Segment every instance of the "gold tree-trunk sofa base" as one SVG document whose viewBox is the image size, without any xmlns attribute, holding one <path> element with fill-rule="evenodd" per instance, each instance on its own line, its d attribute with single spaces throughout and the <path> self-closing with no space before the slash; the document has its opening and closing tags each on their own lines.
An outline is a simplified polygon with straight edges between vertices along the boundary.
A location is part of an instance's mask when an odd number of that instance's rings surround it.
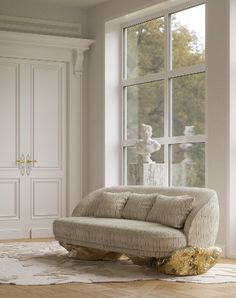
<svg viewBox="0 0 236 298">
<path fill-rule="evenodd" d="M 118 260 L 123 254 L 121 253 L 105 251 L 103 250 L 94 248 L 86 247 L 75 245 L 68 244 L 63 242 L 59 242 L 61 246 L 63 246 L 69 253 L 69 257 L 81 260 L 95 261 L 106 260 Z"/>
<path fill-rule="evenodd" d="M 187 247 L 175 251 L 168 257 L 156 258 L 150 258 L 130 256 L 129 257 L 133 262 L 134 264 L 139 265 L 155 266 L 158 273 L 168 274 L 169 275 L 184 276 L 197 275 L 205 273 L 217 263 L 220 257 L 222 250 L 217 247 L 203 248 L 191 247 Z"/>
<path fill-rule="evenodd" d="M 220 257 L 222 251 L 219 247 L 201 248 L 191 247 L 187 247 L 175 251 L 168 257 L 157 258 L 151 257 L 144 257 L 128 255 L 126 256 L 135 264 L 141 266 L 156 267 L 157 272 L 170 275 L 182 276 L 197 275 L 202 274 L 206 272 L 212 267 L 216 264 Z M 80 260 L 97 261 L 108 260 L 115 261 L 121 258 L 123 254 L 114 252 L 110 252 L 99 249 L 68 244 L 66 243 L 60 242 L 60 245 L 64 247 L 69 253 L 69 257 L 75 258 Z"/>
</svg>

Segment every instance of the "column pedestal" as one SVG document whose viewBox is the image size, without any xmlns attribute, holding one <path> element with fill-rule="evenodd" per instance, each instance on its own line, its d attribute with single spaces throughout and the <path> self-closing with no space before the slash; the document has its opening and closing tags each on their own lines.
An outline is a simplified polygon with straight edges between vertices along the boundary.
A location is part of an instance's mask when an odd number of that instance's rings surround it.
<svg viewBox="0 0 236 298">
<path fill-rule="evenodd" d="M 139 163 L 135 164 L 129 164 L 128 167 L 128 175 L 127 179 L 128 185 L 141 185 L 160 186 L 164 186 L 166 185 L 165 178 L 165 165 L 161 163 L 149 163 L 151 164 L 145 163 Z"/>
</svg>

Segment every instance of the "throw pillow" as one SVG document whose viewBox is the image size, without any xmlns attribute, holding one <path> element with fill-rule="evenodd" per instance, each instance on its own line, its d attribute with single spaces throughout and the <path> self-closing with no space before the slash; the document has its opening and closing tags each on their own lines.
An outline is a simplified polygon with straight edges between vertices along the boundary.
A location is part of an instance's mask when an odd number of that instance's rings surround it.
<svg viewBox="0 0 236 298">
<path fill-rule="evenodd" d="M 80 200 L 78 204 L 74 210 L 72 214 L 72 216 L 85 217 L 93 217 L 95 212 L 97 209 L 99 201 L 98 198 L 92 198 L 94 199 L 86 198 L 82 198 L 84 199 Z"/>
<path fill-rule="evenodd" d="M 169 226 L 176 228 L 183 228 L 185 222 L 188 215 L 193 208 L 194 198 L 187 195 L 179 196 L 172 196 L 158 195 L 154 204 L 151 210 L 148 215 L 146 220 L 150 222 L 154 222 Z"/>
<path fill-rule="evenodd" d="M 121 218 L 122 212 L 123 209 L 128 199 L 128 197 L 130 193 L 128 192 L 115 193 L 109 192 L 104 192 L 102 197 L 95 212 L 95 217 L 114 218 Z"/>
<path fill-rule="evenodd" d="M 145 221 L 146 218 L 154 203 L 157 196 L 157 194 L 141 194 L 133 193 L 129 195 L 129 198 L 122 213 L 122 217 L 126 219 L 141 220 Z"/>
</svg>

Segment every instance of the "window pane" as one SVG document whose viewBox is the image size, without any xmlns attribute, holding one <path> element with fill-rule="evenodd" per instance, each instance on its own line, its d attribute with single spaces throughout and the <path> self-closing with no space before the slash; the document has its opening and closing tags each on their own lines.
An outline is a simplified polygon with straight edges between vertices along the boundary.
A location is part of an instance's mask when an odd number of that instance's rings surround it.
<svg viewBox="0 0 236 298">
<path fill-rule="evenodd" d="M 164 83 L 165 82 L 161 81 L 154 82 L 148 83 L 127 87 L 127 138 L 132 140 L 132 138 L 136 139 L 140 138 L 140 128 L 143 123 L 152 126 L 153 130 L 153 138 L 162 137 L 164 134 Z"/>
<path fill-rule="evenodd" d="M 138 156 L 136 150 L 136 148 L 134 147 L 128 147 L 127 150 L 127 168 L 129 164 L 133 164 L 138 162 Z"/>
<path fill-rule="evenodd" d="M 191 66 L 199 64 L 203 64 L 205 61 L 205 5 L 200 5 L 195 7 L 181 11 L 171 15 L 172 47 L 172 68 L 177 68 Z"/>
<path fill-rule="evenodd" d="M 127 65 L 125 66 L 127 73 L 127 77 L 125 74 L 125 78 L 133 78 L 161 71 L 164 67 L 164 18 L 163 17 L 156 19 L 143 23 L 127 28 Z"/>
<path fill-rule="evenodd" d="M 204 129 L 205 123 L 205 73 L 198 73 L 200 74 L 195 74 L 176 78 L 172 80 L 172 135 L 175 136 L 186 135 L 186 130 L 190 130 L 186 127 L 192 127 L 192 134 L 204 134 L 205 128 Z"/>
<path fill-rule="evenodd" d="M 205 143 L 196 143 L 194 144 L 189 143 L 185 144 L 177 144 L 172 146 L 172 186 L 186 186 L 205 187 Z"/>
</svg>

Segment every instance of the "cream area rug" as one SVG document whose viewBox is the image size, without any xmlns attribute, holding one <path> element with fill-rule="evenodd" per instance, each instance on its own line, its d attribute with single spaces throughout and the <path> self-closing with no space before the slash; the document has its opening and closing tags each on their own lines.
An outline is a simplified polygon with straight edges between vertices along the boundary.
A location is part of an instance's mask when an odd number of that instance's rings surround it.
<svg viewBox="0 0 236 298">
<path fill-rule="evenodd" d="M 133 264 L 129 261 L 125 260 L 113 262 L 105 261 L 81 261 L 68 258 L 67 251 L 55 241 L 42 243 L 36 242 L 32 243 L 6 243 L 0 244 L 0 283 L 5 284 L 28 285 L 41 285 L 58 284 L 74 282 L 88 283 L 109 282 L 125 282 L 139 280 L 163 280 L 179 282 L 204 283 L 219 283 L 236 282 L 236 265 L 222 264 L 218 264 L 207 273 L 200 276 L 190 277 L 175 277 L 156 273 L 154 269 L 142 267 Z"/>
</svg>

